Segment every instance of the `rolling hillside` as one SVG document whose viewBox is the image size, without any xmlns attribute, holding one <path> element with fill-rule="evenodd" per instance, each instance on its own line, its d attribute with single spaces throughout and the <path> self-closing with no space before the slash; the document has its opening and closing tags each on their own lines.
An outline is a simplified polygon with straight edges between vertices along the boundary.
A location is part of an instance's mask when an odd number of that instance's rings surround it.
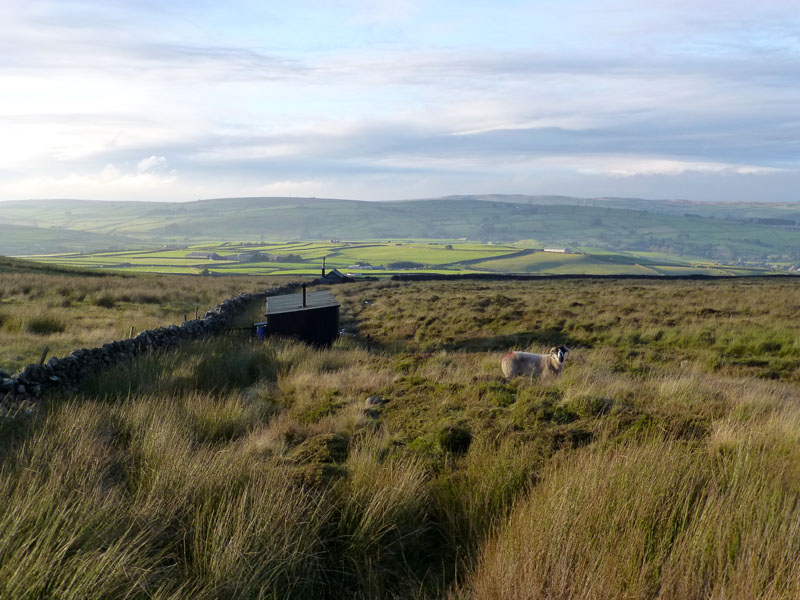
<svg viewBox="0 0 800 600">
<path fill-rule="evenodd" d="M 498 197 L 462 197 L 414 201 L 374 202 L 309 198 L 231 198 L 179 203 L 106 202 L 67 200 L 0 202 L 0 221 L 15 226 L 16 235 L 0 236 L 0 254 L 37 254 L 78 249 L 74 246 L 93 244 L 91 249 L 134 248 L 153 243 L 182 243 L 227 240 L 233 241 L 430 239 L 508 242 L 532 239 L 537 245 L 587 247 L 615 251 L 658 252 L 674 256 L 717 260 L 729 263 L 738 261 L 788 263 L 800 262 L 800 230 L 784 225 L 792 220 L 792 205 L 786 205 L 779 214 L 766 205 L 762 217 L 756 217 L 753 208 L 727 206 L 726 210 L 741 210 L 741 219 L 700 216 L 696 207 L 666 210 L 667 204 L 647 201 L 602 199 L 594 201 L 548 197 L 540 200 L 551 204 L 523 203 L 527 197 L 510 197 L 514 202 L 498 201 Z M 28 245 L 18 238 L 35 239 L 37 243 Z M 649 209 L 657 205 L 661 213 Z"/>
<path fill-rule="evenodd" d="M 537 205 L 564 205 L 612 208 L 636 210 L 661 214 L 701 216 L 722 219 L 730 219 L 767 224 L 782 221 L 782 225 L 800 224 L 800 202 L 703 202 L 683 200 L 654 200 L 650 199 L 605 197 L 588 198 L 548 195 L 458 195 L 445 197 L 454 201 L 474 200 Z"/>
</svg>

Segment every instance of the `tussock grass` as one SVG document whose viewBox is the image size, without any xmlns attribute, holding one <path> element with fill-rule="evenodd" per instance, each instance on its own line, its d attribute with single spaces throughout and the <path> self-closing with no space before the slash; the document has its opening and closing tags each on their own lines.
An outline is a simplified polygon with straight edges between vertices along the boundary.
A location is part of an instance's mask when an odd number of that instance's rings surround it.
<svg viewBox="0 0 800 600">
<path fill-rule="evenodd" d="M 800 296 L 790 282 L 564 282 L 493 284 L 480 283 L 404 285 L 382 282 L 335 288 L 345 304 L 344 322 L 359 333 L 323 350 L 288 340 L 249 341 L 231 338 L 189 344 L 93 377 L 78 396 L 55 400 L 31 418 L 0 425 L 0 518 L 0 597 L 243 598 L 795 598 L 799 593 L 800 401 L 794 340 Z M 560 378 L 502 380 L 499 359 L 510 347 L 540 351 L 561 340 L 574 349 Z M 445 432 L 456 432 L 470 444 L 449 444 Z M 117 309 L 126 302 L 112 289 Z"/>
<path fill-rule="evenodd" d="M 418 586 L 419 575 L 429 568 L 430 561 L 438 562 L 437 550 L 438 546 L 428 515 L 431 507 L 427 474 L 423 462 L 417 457 L 393 457 L 382 461 L 369 446 L 362 446 L 350 455 L 347 462 L 347 477 L 337 483 L 335 490 L 339 497 L 338 532 L 338 539 L 343 543 L 339 554 L 343 564 L 342 571 L 352 573 L 352 591 L 366 597 L 386 597 L 392 589 L 405 589 L 406 594 Z"/>
<path fill-rule="evenodd" d="M 184 318 L 193 319 L 196 307 L 201 314 L 225 299 L 244 291 L 264 290 L 285 282 L 286 278 L 248 277 L 202 278 L 198 277 L 142 275 L 137 276 L 70 274 L 0 272 L 0 368 L 12 372 L 38 360 L 45 346 L 49 347 L 51 355 L 63 356 L 78 348 L 99 346 L 107 342 L 127 338 L 132 326 L 135 333 L 161 326 L 181 323 Z"/>
<path fill-rule="evenodd" d="M 267 382 L 276 380 L 278 366 L 274 353 L 269 346 L 248 340 L 240 342 L 224 339 L 198 341 L 185 344 L 182 352 L 169 351 L 152 353 L 141 357 L 132 363 L 120 365 L 89 378 L 84 385 L 84 390 L 97 397 L 124 399 L 131 394 L 171 395 L 196 390 L 215 392 L 245 388 L 259 381 Z"/>
<path fill-rule="evenodd" d="M 798 463 L 798 408 L 774 415 L 756 427 L 733 427 L 725 420 L 706 443 L 690 444 L 654 438 L 642 443 L 586 451 L 557 462 L 539 487 L 515 509 L 508 522 L 485 548 L 471 583 L 473 597 L 534 598 L 653 598 L 794 598 L 800 589 L 796 573 L 800 535 L 796 511 L 800 495 Z"/>
</svg>

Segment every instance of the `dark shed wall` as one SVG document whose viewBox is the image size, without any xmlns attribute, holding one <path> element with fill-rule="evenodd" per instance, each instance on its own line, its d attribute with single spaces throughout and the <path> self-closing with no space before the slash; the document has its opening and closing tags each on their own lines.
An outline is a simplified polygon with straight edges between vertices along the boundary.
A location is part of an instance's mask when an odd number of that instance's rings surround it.
<svg viewBox="0 0 800 600">
<path fill-rule="evenodd" d="M 331 345 L 338 335 L 339 327 L 339 306 L 330 306 L 316 309 L 308 309 L 268 315 L 268 329 L 271 334 L 294 336 L 309 343 L 317 345 Z"/>
</svg>

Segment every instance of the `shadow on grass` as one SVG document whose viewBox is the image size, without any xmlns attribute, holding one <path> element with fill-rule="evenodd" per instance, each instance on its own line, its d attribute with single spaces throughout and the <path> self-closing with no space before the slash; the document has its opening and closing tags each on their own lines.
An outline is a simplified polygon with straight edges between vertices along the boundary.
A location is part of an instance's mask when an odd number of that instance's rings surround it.
<svg viewBox="0 0 800 600">
<path fill-rule="evenodd" d="M 37 411 L 31 414 L 21 414 L 10 417 L 0 418 L 0 470 L 8 459 L 9 460 L 16 455 L 16 450 L 21 447 L 43 429 L 49 410 L 49 404 L 45 403 L 40 405 Z"/>
<path fill-rule="evenodd" d="M 484 351 L 523 350 L 535 345 L 548 346 L 566 345 L 571 348 L 577 345 L 579 341 L 556 329 L 545 329 L 528 331 L 512 334 L 478 338 L 471 338 L 444 345 L 443 349 L 450 351 L 455 350 L 463 350 L 475 352 Z M 581 345 L 586 346 L 583 342 Z"/>
</svg>

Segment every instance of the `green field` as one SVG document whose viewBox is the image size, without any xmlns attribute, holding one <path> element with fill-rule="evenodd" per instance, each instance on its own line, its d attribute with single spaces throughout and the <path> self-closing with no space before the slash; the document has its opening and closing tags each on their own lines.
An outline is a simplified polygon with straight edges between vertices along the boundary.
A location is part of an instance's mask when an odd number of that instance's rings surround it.
<svg viewBox="0 0 800 600">
<path fill-rule="evenodd" d="M 92 269 L 107 269 L 120 272 L 142 272 L 191 274 L 316 275 L 321 273 L 323 257 L 327 269 L 336 268 L 345 273 L 376 276 L 385 276 L 396 273 L 462 273 L 603 274 L 679 275 L 683 274 L 742 275 L 764 273 L 761 269 L 714 265 L 708 262 L 690 261 L 661 254 L 613 253 L 608 251 L 585 249 L 566 254 L 513 244 L 494 245 L 456 242 L 407 241 L 403 242 L 291 242 L 282 244 L 216 243 L 189 246 L 185 248 L 142 251 L 56 254 L 28 257 L 42 263 Z M 215 260 L 188 256 L 194 253 L 214 253 L 221 258 Z M 261 253 L 256 259 L 242 262 L 236 257 L 248 253 Z M 263 260 L 270 257 L 282 260 Z"/>
<path fill-rule="evenodd" d="M 797 204 L 773 205 L 699 204 L 618 199 L 595 199 L 467 196 L 415 201 L 371 202 L 309 198 L 230 198 L 181 203 L 103 202 L 68 200 L 0 202 L 0 254 L 35 255 L 85 251 L 152 249 L 165 246 L 217 245 L 224 239 L 244 250 L 248 247 L 302 252 L 306 259 L 332 251 L 341 259 L 336 267 L 363 261 L 382 263 L 395 259 L 442 266 L 499 255 L 503 252 L 466 244 L 491 243 L 524 247 L 587 248 L 639 256 L 659 254 L 683 261 L 715 261 L 731 265 L 792 267 L 800 264 L 800 211 Z M 399 258 L 382 243 L 411 240 L 460 242 L 449 257 L 423 245 L 406 248 L 408 255 Z M 324 247 L 329 240 L 362 240 L 363 249 L 332 242 L 333 247 Z M 171 258 L 165 254 L 153 254 L 150 258 Z M 598 265 L 589 265 L 589 271 L 602 270 Z"/>
</svg>

